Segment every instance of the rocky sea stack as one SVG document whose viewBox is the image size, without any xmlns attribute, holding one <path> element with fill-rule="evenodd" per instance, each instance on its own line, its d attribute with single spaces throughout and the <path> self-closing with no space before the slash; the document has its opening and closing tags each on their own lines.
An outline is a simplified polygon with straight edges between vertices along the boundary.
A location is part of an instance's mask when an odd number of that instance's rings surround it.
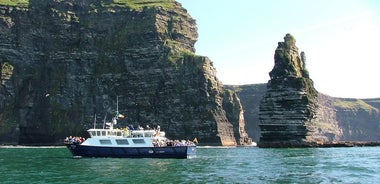
<svg viewBox="0 0 380 184">
<path fill-rule="evenodd" d="M 304 53 L 299 54 L 295 39 L 292 35 L 288 34 L 284 38 L 284 42 L 279 42 L 274 55 L 275 65 L 270 74 L 270 80 L 267 85 L 267 91 L 261 101 L 259 109 L 259 125 L 261 132 L 261 137 L 258 145 L 261 147 L 303 147 L 315 143 L 314 137 L 311 136 L 316 129 L 312 124 L 312 120 L 316 117 L 318 105 L 317 99 L 319 94 L 314 87 L 313 82 L 310 78 L 305 66 L 306 58 Z"/>
<path fill-rule="evenodd" d="M 222 85 L 216 77 L 216 72 L 211 61 L 206 57 L 194 55 L 194 45 L 198 37 L 196 23 L 182 6 L 174 0 L 151 1 L 71 0 L 60 1 L 54 0 L 31 0 L 29 1 L 10 1 L 0 4 L 0 64 L 1 68 L 0 103 L 0 144 L 50 145 L 59 144 L 66 135 L 86 135 L 85 130 L 94 126 L 94 116 L 101 127 L 104 119 L 110 119 L 115 113 L 117 96 L 119 100 L 119 111 L 127 117 L 119 122 L 120 128 L 129 124 L 140 125 L 160 125 L 172 139 L 183 137 L 190 139 L 197 137 L 202 145 L 233 145 L 250 143 L 244 128 L 244 120 L 241 115 L 241 105 L 236 96 L 224 92 Z"/>
</svg>

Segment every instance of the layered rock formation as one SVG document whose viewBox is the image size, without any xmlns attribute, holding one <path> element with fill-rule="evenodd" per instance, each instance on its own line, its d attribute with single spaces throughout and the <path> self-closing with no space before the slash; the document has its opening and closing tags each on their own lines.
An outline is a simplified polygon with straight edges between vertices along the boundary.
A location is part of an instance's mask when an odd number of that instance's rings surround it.
<svg viewBox="0 0 380 184">
<path fill-rule="evenodd" d="M 312 124 L 312 119 L 317 115 L 317 101 L 318 93 L 314 88 L 313 83 L 309 76 L 305 66 L 305 57 L 304 53 L 299 54 L 298 49 L 295 44 L 296 40 L 292 35 L 288 34 L 284 38 L 284 42 L 279 42 L 274 56 L 275 64 L 274 68 L 270 73 L 270 80 L 267 85 L 267 91 L 260 103 L 259 116 L 259 124 L 261 132 L 261 137 L 258 145 L 261 147 L 294 147 L 303 146 L 315 141 L 312 135 L 316 129 Z"/>
<path fill-rule="evenodd" d="M 224 107 L 229 104 L 238 107 L 239 102 L 237 98 L 230 98 L 224 94 L 222 85 L 216 77 L 215 70 L 209 58 L 194 55 L 194 44 L 197 39 L 197 30 L 195 22 L 181 5 L 172 0 L 162 1 L 126 1 L 74 0 L 59 1 L 53 0 L 30 0 L 29 4 L 7 6 L 0 6 L 0 52 L 1 74 L 0 99 L 0 143 L 25 144 L 59 144 L 64 137 L 72 134 L 85 135 L 85 130 L 93 126 L 95 114 L 99 128 L 105 118 L 109 119 L 115 114 L 117 96 L 119 100 L 119 111 L 127 117 L 119 122 L 120 128 L 129 124 L 140 125 L 160 125 L 172 139 L 184 138 L 192 139 L 196 136 L 202 145 L 235 145 L 243 140 L 249 140 L 244 133 L 244 122 L 240 117 L 241 111 L 226 112 Z"/>
<path fill-rule="evenodd" d="M 226 115 L 228 119 L 232 122 L 233 122 L 233 128 L 234 132 L 235 140 L 237 140 L 239 145 L 252 145 L 252 139 L 248 134 L 246 131 L 246 125 L 244 115 L 244 110 L 242 106 L 241 102 L 237 94 L 237 93 L 234 92 L 230 90 L 225 90 L 224 97 L 224 101 L 223 106 L 227 113 Z"/>
</svg>

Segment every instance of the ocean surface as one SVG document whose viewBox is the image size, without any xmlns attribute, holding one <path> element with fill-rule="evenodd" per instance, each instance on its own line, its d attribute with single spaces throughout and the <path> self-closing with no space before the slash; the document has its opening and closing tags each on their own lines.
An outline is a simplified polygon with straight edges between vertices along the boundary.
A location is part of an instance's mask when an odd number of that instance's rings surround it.
<svg viewBox="0 0 380 184">
<path fill-rule="evenodd" d="M 87 183 L 138 183 L 142 184 L 150 183 L 258 183 L 380 183 L 380 147 L 327 148 L 289 149 L 262 149 L 253 147 L 223 148 L 219 147 L 209 148 L 198 148 L 196 157 L 189 159 L 128 159 L 106 158 L 88 158 L 74 159 L 65 147 L 0 147 L 0 183 Z"/>
</svg>

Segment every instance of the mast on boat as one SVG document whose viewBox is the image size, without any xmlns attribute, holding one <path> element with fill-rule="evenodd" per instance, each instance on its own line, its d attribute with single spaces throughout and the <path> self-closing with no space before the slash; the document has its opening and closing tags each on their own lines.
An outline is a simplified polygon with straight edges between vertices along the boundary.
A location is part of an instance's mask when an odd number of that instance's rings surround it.
<svg viewBox="0 0 380 184">
<path fill-rule="evenodd" d="M 94 121 L 94 129 L 96 129 L 96 114 L 95 112 Z"/>
<path fill-rule="evenodd" d="M 118 107 L 118 95 L 117 97 L 116 110 L 116 116 L 120 115 L 119 114 Z"/>
</svg>

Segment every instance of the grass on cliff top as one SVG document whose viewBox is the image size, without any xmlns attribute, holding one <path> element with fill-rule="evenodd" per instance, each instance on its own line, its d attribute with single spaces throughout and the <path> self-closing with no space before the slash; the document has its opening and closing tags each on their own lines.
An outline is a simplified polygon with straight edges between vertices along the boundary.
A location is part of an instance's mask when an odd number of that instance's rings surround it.
<svg viewBox="0 0 380 184">
<path fill-rule="evenodd" d="M 370 105 L 362 100 L 358 99 L 338 99 L 334 101 L 334 105 L 337 107 L 348 109 L 356 109 L 354 110 L 362 109 L 368 111 L 378 111 L 378 109 Z"/>
<path fill-rule="evenodd" d="M 127 7 L 134 9 L 140 10 L 144 7 L 155 7 L 172 8 L 173 6 L 173 4 L 174 0 L 113 0 L 111 5 L 109 6 Z"/>
<path fill-rule="evenodd" d="M 28 6 L 29 2 L 29 0 L 0 0 L 0 5 L 11 6 Z"/>
<path fill-rule="evenodd" d="M 370 103 L 380 103 L 380 98 L 374 98 L 370 99 L 363 99 L 365 102 Z"/>
<path fill-rule="evenodd" d="M 174 0 L 111 0 L 109 4 L 108 1 L 105 2 L 105 6 L 113 6 L 124 7 L 128 7 L 132 9 L 140 10 L 144 7 L 155 7 L 172 8 Z M 29 0 L 0 0 L 0 5 L 11 6 L 28 6 L 29 4 Z"/>
</svg>

